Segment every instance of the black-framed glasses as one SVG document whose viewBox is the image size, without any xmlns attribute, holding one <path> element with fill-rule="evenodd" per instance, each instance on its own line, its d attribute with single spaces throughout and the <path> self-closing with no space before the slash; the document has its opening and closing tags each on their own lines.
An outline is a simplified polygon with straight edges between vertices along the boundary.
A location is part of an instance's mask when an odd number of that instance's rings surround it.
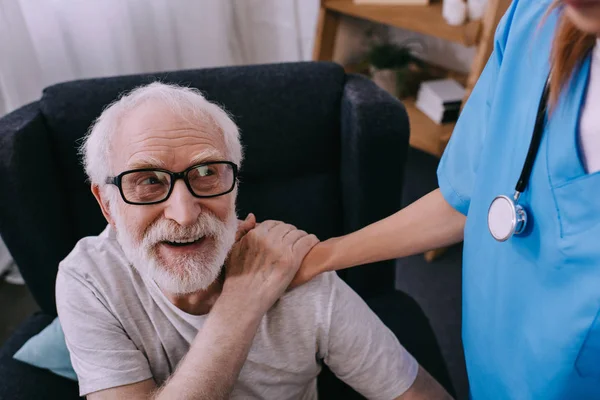
<svg viewBox="0 0 600 400">
<path fill-rule="evenodd" d="M 167 200 L 171 194 L 175 183 L 179 179 L 183 179 L 192 195 L 198 198 L 209 198 L 224 195 L 233 191 L 237 180 L 238 169 L 236 164 L 228 161 L 215 161 L 194 165 L 181 172 L 172 172 L 164 169 L 146 168 L 125 171 L 114 177 L 108 177 L 105 183 L 117 186 L 124 201 L 129 204 L 140 205 L 156 204 Z"/>
</svg>

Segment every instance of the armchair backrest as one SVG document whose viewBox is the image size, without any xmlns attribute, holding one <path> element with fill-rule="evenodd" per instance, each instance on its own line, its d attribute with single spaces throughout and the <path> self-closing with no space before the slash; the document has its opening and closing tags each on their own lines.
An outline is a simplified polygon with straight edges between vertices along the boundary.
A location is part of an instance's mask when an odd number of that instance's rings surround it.
<svg viewBox="0 0 600 400">
<path fill-rule="evenodd" d="M 231 67 L 82 80 L 58 84 L 45 89 L 42 98 L 0 119 L 0 231 L 40 307 L 48 313 L 55 313 L 54 284 L 58 264 L 81 237 L 99 234 L 106 224 L 90 191 L 77 151 L 81 139 L 94 119 L 123 92 L 156 80 L 200 88 L 209 100 L 217 102 L 230 112 L 241 130 L 245 159 L 240 175 L 238 203 L 239 216 L 252 212 L 260 219 L 280 219 L 325 239 L 356 229 L 399 208 L 404 160 L 408 137 L 408 121 L 401 105 L 366 79 L 346 75 L 341 67 L 331 63 L 292 63 L 284 64 Z M 376 278 L 382 290 L 392 289 L 393 267 L 388 263 L 372 269 L 386 275 Z M 382 111 L 386 119 L 374 122 L 371 131 L 361 116 L 364 112 L 379 116 Z M 358 275 L 355 281 L 359 294 L 366 281 Z M 376 195 L 363 193 L 379 183 L 386 183 L 378 188 Z M 374 102 L 382 107 L 378 110 L 361 107 Z M 396 155 L 397 160 L 382 160 L 391 154 Z M 372 93 L 367 102 L 364 97 L 366 91 Z M 380 290 L 372 285 L 367 291 Z"/>
</svg>

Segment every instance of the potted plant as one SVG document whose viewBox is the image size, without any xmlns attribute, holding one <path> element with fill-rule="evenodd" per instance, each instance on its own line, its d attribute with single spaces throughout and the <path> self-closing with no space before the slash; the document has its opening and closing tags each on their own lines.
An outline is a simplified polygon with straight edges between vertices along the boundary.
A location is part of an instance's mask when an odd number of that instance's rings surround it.
<svg viewBox="0 0 600 400">
<path fill-rule="evenodd" d="M 412 77 L 416 73 L 420 71 L 422 67 L 422 62 L 413 55 L 413 50 L 405 43 L 398 43 L 385 42 L 381 43 L 373 43 L 366 55 L 366 61 L 368 64 L 371 77 L 376 84 L 393 95 L 399 97 L 411 96 L 418 85 L 411 85 Z"/>
</svg>

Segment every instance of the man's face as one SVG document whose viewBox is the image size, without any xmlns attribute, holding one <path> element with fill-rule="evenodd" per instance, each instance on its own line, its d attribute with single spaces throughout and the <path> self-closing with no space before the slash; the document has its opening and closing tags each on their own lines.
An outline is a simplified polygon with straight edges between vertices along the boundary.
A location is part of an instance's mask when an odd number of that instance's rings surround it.
<svg viewBox="0 0 600 400">
<path fill-rule="evenodd" d="M 196 198 L 189 191 L 183 180 L 177 180 L 168 199 L 161 203 L 150 205 L 133 205 L 125 203 L 117 193 L 117 187 L 108 188 L 115 191 L 109 207 L 111 218 L 117 232 L 117 237 L 125 253 L 140 273 L 154 280 L 162 290 L 172 294 L 186 294 L 205 289 L 217 278 L 227 255 L 234 241 L 237 224 L 235 209 L 235 192 L 212 198 Z M 226 148 L 221 134 L 212 123 L 184 118 L 171 110 L 169 106 L 157 101 L 148 101 L 127 114 L 121 121 L 112 143 L 112 166 L 115 173 L 142 168 L 160 168 L 175 172 L 180 172 L 195 164 L 208 161 L 225 161 Z"/>
</svg>

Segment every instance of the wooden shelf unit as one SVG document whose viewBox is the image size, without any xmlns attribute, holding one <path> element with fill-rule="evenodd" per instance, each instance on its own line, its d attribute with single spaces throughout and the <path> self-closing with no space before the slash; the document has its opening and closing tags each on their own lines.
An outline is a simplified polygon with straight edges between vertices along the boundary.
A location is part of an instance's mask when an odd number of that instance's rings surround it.
<svg viewBox="0 0 600 400">
<path fill-rule="evenodd" d="M 465 101 L 467 100 L 493 49 L 494 32 L 499 21 L 512 0 L 489 0 L 484 17 L 479 21 L 469 22 L 461 26 L 452 26 L 447 24 L 442 15 L 442 0 L 434 0 L 428 5 L 376 5 L 356 4 L 351 0 L 321 0 L 315 45 L 312 59 L 332 61 L 338 25 L 342 16 L 350 16 L 409 30 L 468 46 L 473 45 L 478 47 L 469 75 L 460 83 L 465 83 L 466 89 Z M 411 126 L 411 146 L 440 157 L 451 135 L 454 124 L 437 125 L 417 109 L 412 100 L 403 100 L 407 109 Z"/>
<path fill-rule="evenodd" d="M 336 42 L 337 30 L 342 16 L 350 16 L 409 30 L 468 46 L 476 46 L 477 50 L 468 76 L 465 80 L 466 94 L 463 101 L 467 100 L 485 65 L 493 49 L 494 35 L 497 25 L 512 1 L 510 0 L 488 0 L 485 14 L 481 20 L 467 23 L 462 26 L 449 26 L 442 16 L 442 0 L 432 0 L 431 4 L 425 6 L 407 5 L 374 5 L 356 4 L 351 0 L 322 0 L 317 25 L 317 31 L 313 55 L 314 60 L 332 61 Z M 441 156 L 451 136 L 455 124 L 438 125 L 416 108 L 414 99 L 402 99 L 407 111 L 411 127 L 410 142 L 411 146 L 436 156 Z M 443 254 L 446 249 L 436 249 L 425 253 L 425 260 L 431 261 Z"/>
<path fill-rule="evenodd" d="M 342 14 L 401 28 L 429 35 L 468 46 L 474 45 L 475 34 L 480 24 L 480 20 L 463 26 L 452 26 L 447 24 L 442 15 L 442 3 L 434 3 L 429 6 L 409 5 L 374 5 L 356 4 L 351 1 L 343 1 L 338 0 L 324 2 L 324 7 L 328 10 Z"/>
</svg>

